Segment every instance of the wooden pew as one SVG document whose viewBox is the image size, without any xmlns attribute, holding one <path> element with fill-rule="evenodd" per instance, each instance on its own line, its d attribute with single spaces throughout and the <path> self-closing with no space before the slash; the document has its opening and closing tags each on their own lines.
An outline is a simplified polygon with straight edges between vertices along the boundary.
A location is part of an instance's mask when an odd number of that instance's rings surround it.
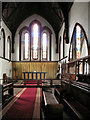
<svg viewBox="0 0 90 120">
<path fill-rule="evenodd" d="M 83 120 L 85 119 L 89 119 L 90 117 L 90 87 L 86 86 L 84 83 L 84 86 L 82 82 L 82 84 L 78 82 L 74 81 L 70 81 L 62 80 L 62 87 L 63 89 L 60 93 L 60 99 L 63 99 L 63 101 L 62 101 L 65 106 L 66 106 L 65 108 L 70 110 L 67 110 L 71 112 L 69 113 L 73 113 L 71 114 L 77 119 Z M 63 91 L 64 89 L 64 93 Z"/>
<path fill-rule="evenodd" d="M 55 96 L 57 99 L 59 103 L 61 103 L 63 99 L 64 96 L 69 96 L 70 94 L 70 83 L 69 85 L 70 81 L 75 80 L 75 75 L 73 74 L 66 74 L 66 76 L 65 77 L 61 79 L 61 86 L 57 88 L 55 88 L 55 93 L 54 91 Z M 64 82 L 63 83 L 63 81 L 64 81 Z"/>
<path fill-rule="evenodd" d="M 80 74 L 78 76 L 77 74 L 78 80 L 79 82 L 83 82 L 84 83 L 90 84 L 90 75 L 86 75 Z"/>
<path fill-rule="evenodd" d="M 2 88 L 2 107 L 3 107 L 14 97 L 13 90 L 13 83 L 10 83 L 2 85 L 1 84 Z M 7 94 L 3 94 L 7 91 L 9 92 Z"/>
<path fill-rule="evenodd" d="M 45 120 L 49 120 L 52 119 L 59 120 L 57 119 L 63 120 L 63 105 L 58 103 L 58 102 L 55 97 L 53 93 L 49 91 L 43 91 L 43 101 L 44 107 L 43 105 L 44 108 Z"/>
</svg>

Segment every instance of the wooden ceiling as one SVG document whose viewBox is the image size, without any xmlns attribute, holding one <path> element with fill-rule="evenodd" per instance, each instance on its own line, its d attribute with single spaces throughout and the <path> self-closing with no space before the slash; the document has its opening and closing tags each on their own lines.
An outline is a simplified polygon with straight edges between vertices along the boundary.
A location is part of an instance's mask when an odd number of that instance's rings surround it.
<svg viewBox="0 0 90 120">
<path fill-rule="evenodd" d="M 7 25 L 11 31 L 14 38 L 14 36 L 18 27 L 21 23 L 22 22 L 28 17 L 34 14 L 37 14 L 41 16 L 47 20 L 51 25 L 53 28 L 57 38 L 58 34 L 58 33 L 61 27 L 63 22 L 65 21 L 65 26 L 67 30 L 68 24 L 68 13 L 73 3 L 74 2 L 2 2 L 2 17 L 4 21 Z"/>
</svg>

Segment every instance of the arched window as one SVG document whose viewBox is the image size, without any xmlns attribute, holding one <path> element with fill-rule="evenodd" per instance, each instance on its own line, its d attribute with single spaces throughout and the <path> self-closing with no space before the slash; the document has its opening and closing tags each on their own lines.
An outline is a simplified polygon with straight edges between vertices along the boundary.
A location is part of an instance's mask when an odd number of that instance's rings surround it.
<svg viewBox="0 0 90 120">
<path fill-rule="evenodd" d="M 46 26 L 42 28 L 42 27 L 39 21 L 35 20 L 31 22 L 29 27 L 26 26 L 21 29 L 19 33 L 20 37 L 19 44 L 19 59 L 20 61 L 23 60 L 38 61 L 48 60 L 47 61 L 51 60 L 51 34 L 52 34 L 51 30 L 47 27 Z"/>
<path fill-rule="evenodd" d="M 0 47 L 1 51 L 0 52 L 0 56 L 4 58 L 5 58 L 5 32 L 3 28 L 1 30 L 1 34 Z"/>
<path fill-rule="evenodd" d="M 26 32 L 24 35 L 24 46 L 23 51 L 24 49 L 24 55 L 23 55 L 25 60 L 28 60 L 29 58 L 29 34 Z"/>
<path fill-rule="evenodd" d="M 19 60 L 30 60 L 30 37 L 29 28 L 25 26 L 25 27 L 22 28 L 19 33 L 20 35 L 19 48 Z"/>
<path fill-rule="evenodd" d="M 31 37 L 31 60 L 38 60 L 39 62 L 40 58 L 40 52 L 41 54 L 40 49 L 40 45 L 41 41 L 40 30 L 41 25 L 40 24 L 38 21 L 34 21 L 30 24 L 31 30 L 30 29 Z"/>
<path fill-rule="evenodd" d="M 79 59 L 80 58 L 81 50 L 81 29 L 79 25 L 77 25 L 76 28 L 76 59 Z"/>
<path fill-rule="evenodd" d="M 47 51 L 48 39 L 47 33 L 44 32 L 42 35 L 42 58 L 43 60 L 47 60 Z"/>
<path fill-rule="evenodd" d="M 50 61 L 49 60 L 51 61 L 51 35 L 52 33 L 50 29 L 46 26 L 45 25 L 42 29 L 41 40 L 41 58 L 42 62 L 44 60 Z"/>
<path fill-rule="evenodd" d="M 7 55 L 8 55 L 7 57 L 10 61 L 11 59 L 11 41 L 10 36 L 8 36 L 7 41 Z"/>
<path fill-rule="evenodd" d="M 38 33 L 39 33 L 39 29 L 37 24 L 34 24 L 33 27 L 33 32 L 32 30 L 33 34 L 32 32 L 33 36 L 33 51 L 32 58 L 35 60 L 39 59 L 38 58 L 38 43 L 39 39 L 37 38 L 39 38 Z"/>
<path fill-rule="evenodd" d="M 85 32 L 82 26 L 78 23 L 77 22 L 74 28 L 73 35 L 72 35 L 70 47 L 69 56 L 70 59 L 78 59 L 82 57 L 84 57 L 88 55 L 88 50 L 87 39 Z M 86 50 L 87 52 L 83 53 L 83 48 L 85 52 Z"/>
</svg>

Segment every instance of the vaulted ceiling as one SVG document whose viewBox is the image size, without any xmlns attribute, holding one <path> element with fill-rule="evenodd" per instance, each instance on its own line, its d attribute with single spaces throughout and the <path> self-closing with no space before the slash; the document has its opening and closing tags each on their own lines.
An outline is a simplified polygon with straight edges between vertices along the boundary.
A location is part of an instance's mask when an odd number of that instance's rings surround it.
<svg viewBox="0 0 90 120">
<path fill-rule="evenodd" d="M 13 38 L 18 27 L 21 23 L 24 20 L 28 17 L 34 14 L 37 14 L 41 16 L 47 20 L 51 25 L 53 28 L 55 32 L 56 36 L 58 36 L 58 33 L 62 25 L 63 21 L 65 21 L 66 29 L 68 25 L 68 13 L 73 3 L 74 2 L 57 2 L 59 3 L 55 2 L 3 2 L 2 5 L 2 17 L 4 21 L 7 25 L 11 31 L 13 36 Z"/>
</svg>

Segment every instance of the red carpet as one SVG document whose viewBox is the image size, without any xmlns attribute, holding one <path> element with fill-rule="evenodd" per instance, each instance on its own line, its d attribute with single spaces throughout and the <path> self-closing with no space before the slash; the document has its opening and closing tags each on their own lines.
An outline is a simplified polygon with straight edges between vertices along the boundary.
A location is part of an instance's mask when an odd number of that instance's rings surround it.
<svg viewBox="0 0 90 120">
<path fill-rule="evenodd" d="M 27 88 L 16 101 L 12 106 L 3 117 L 3 120 L 31 120 L 33 113 L 35 100 L 36 98 L 37 88 Z"/>
<path fill-rule="evenodd" d="M 26 84 L 37 84 L 38 80 L 26 80 Z M 42 80 L 39 80 L 40 85 L 42 82 Z"/>
</svg>

